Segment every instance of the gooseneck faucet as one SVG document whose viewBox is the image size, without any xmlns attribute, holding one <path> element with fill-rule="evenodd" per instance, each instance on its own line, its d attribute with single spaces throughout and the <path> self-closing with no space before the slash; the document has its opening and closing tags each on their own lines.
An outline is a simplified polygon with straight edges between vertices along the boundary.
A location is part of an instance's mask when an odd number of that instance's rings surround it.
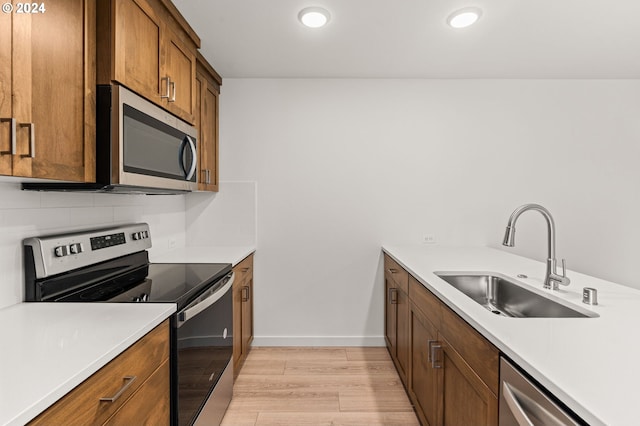
<svg viewBox="0 0 640 426">
<path fill-rule="evenodd" d="M 566 275 L 566 264 L 565 259 L 562 259 L 562 276 L 557 273 L 557 264 L 555 252 L 555 226 L 554 221 L 549 211 L 541 205 L 535 204 L 524 204 L 514 210 L 509 219 L 503 241 L 503 245 L 509 247 L 514 247 L 515 243 L 515 224 L 520 215 L 526 211 L 532 210 L 537 211 L 543 215 L 546 220 L 548 229 L 548 249 L 547 264 L 544 285 L 544 289 L 549 289 L 558 290 L 559 284 L 565 285 L 569 285 L 570 280 Z"/>
</svg>

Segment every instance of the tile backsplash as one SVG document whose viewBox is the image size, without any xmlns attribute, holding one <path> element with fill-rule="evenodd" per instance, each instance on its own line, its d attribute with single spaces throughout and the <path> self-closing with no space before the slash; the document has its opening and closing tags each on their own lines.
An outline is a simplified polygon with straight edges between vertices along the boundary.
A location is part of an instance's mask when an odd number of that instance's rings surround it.
<svg viewBox="0 0 640 426">
<path fill-rule="evenodd" d="M 11 181 L 7 182 L 0 181 L 0 309 L 23 301 L 23 282 L 22 239 L 29 237 L 81 229 L 104 227 L 116 224 L 136 222 L 147 222 L 150 226 L 153 238 L 153 246 L 151 250 L 156 254 L 161 254 L 172 248 L 185 246 L 185 195 L 155 195 L 151 196 L 137 195 L 78 193 L 21 191 L 19 183 Z"/>
</svg>

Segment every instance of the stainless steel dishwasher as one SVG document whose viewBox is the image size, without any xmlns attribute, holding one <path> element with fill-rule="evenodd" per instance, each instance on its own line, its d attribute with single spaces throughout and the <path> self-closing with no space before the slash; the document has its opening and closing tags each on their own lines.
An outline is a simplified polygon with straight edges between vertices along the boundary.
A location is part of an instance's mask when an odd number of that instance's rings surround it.
<svg viewBox="0 0 640 426">
<path fill-rule="evenodd" d="M 547 395 L 545 390 L 540 388 L 521 373 L 506 358 L 501 358 L 500 365 L 500 393 L 499 416 L 499 426 L 563 426 L 584 425 L 585 423 L 561 407 Z"/>
</svg>

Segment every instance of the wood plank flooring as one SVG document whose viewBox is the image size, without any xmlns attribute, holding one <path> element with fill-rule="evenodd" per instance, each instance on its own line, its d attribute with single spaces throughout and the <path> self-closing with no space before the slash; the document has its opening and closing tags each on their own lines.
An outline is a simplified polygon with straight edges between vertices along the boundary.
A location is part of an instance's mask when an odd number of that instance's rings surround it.
<svg viewBox="0 0 640 426">
<path fill-rule="evenodd" d="M 234 385 L 233 398 L 221 426 L 264 426 L 268 425 L 299 426 L 307 425 L 382 426 L 420 426 L 387 351 L 384 347 L 359 348 L 353 347 L 341 348 L 331 347 L 253 347 Z"/>
</svg>

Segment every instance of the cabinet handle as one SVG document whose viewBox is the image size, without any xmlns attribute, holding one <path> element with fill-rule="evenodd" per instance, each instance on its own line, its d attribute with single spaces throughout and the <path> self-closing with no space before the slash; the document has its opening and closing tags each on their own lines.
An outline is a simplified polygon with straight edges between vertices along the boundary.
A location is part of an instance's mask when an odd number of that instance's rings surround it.
<svg viewBox="0 0 640 426">
<path fill-rule="evenodd" d="M 211 182 L 211 171 L 208 169 L 206 169 L 206 184 L 210 184 Z"/>
<path fill-rule="evenodd" d="M 251 269 L 248 267 L 244 267 L 246 268 L 242 268 L 241 271 L 241 272 L 245 273 L 249 271 Z"/>
<path fill-rule="evenodd" d="M 398 270 L 394 268 L 389 268 L 389 272 L 392 274 L 394 274 L 398 273 Z"/>
<path fill-rule="evenodd" d="M 389 298 L 390 304 L 396 304 L 398 303 L 397 296 L 397 289 L 393 288 L 390 288 L 389 291 Z"/>
<path fill-rule="evenodd" d="M 436 356 L 441 352 L 442 346 L 438 341 L 430 340 L 428 342 L 428 351 L 429 349 L 428 359 L 431 364 L 432 368 L 437 369 L 442 368 L 441 360 Z"/>
<path fill-rule="evenodd" d="M 249 302 L 250 290 L 248 286 L 244 286 L 243 288 L 242 286 L 242 302 Z"/>
<path fill-rule="evenodd" d="M 35 158 L 35 124 L 33 123 L 21 123 L 20 126 L 23 127 L 28 127 L 29 129 L 29 136 L 30 134 L 29 143 L 29 153 L 27 154 L 22 154 L 21 157 L 26 158 Z"/>
<path fill-rule="evenodd" d="M 168 102 L 175 102 L 176 100 L 176 90 L 177 92 L 176 86 L 174 81 L 171 81 L 169 84 L 173 91 L 173 95 L 168 100 Z"/>
<path fill-rule="evenodd" d="M 9 151 L 0 151 L 0 155 L 16 155 L 16 122 L 15 118 L 11 117 L 12 118 L 0 118 L 0 122 L 10 122 L 10 136 L 11 146 Z"/>
<path fill-rule="evenodd" d="M 122 379 L 126 382 L 124 384 L 116 394 L 111 397 L 106 397 L 100 398 L 100 401 L 105 402 L 115 402 L 133 383 L 136 379 L 136 376 L 126 376 Z"/>
<path fill-rule="evenodd" d="M 169 99 L 170 95 L 170 87 L 171 81 L 169 76 L 167 76 L 161 78 L 161 83 L 165 81 L 166 81 L 166 92 L 163 96 L 163 94 L 161 94 L 161 99 Z"/>
</svg>

